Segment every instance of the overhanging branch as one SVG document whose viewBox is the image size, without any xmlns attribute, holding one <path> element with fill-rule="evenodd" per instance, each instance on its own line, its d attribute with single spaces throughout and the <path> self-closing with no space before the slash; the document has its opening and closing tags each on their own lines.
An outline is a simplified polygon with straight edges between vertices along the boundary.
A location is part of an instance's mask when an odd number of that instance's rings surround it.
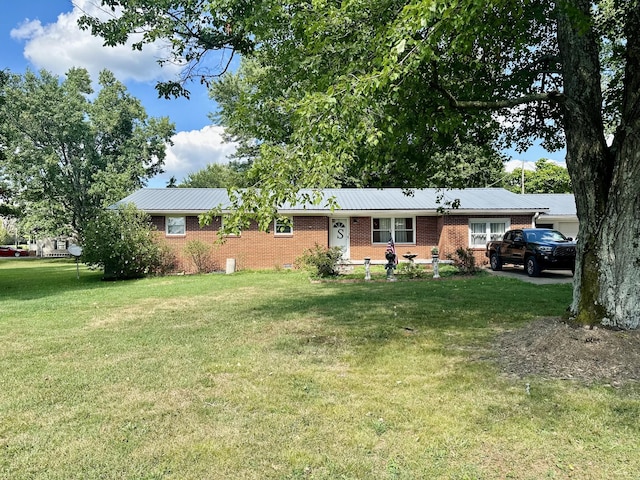
<svg viewBox="0 0 640 480">
<path fill-rule="evenodd" d="M 491 101 L 464 101 L 458 100 L 446 90 L 440 90 L 448 99 L 451 106 L 460 109 L 476 109 L 493 110 L 505 108 L 509 108 L 524 104 L 533 103 L 542 101 L 549 102 L 560 102 L 563 96 L 562 93 L 556 91 L 526 95 L 516 98 Z"/>
<path fill-rule="evenodd" d="M 434 65 L 431 86 L 445 97 L 448 101 L 450 106 L 457 109 L 496 110 L 507 108 L 511 108 L 520 105 L 539 102 L 561 102 L 564 97 L 562 93 L 558 91 L 553 91 L 542 93 L 535 93 L 514 98 L 489 101 L 475 100 L 460 100 L 440 84 L 436 66 Z"/>
</svg>

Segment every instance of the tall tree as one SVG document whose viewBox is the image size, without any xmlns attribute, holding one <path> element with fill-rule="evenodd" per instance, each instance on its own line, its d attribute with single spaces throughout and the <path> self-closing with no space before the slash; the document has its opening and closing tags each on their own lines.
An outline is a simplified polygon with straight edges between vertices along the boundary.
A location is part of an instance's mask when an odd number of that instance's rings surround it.
<svg viewBox="0 0 640 480">
<path fill-rule="evenodd" d="M 503 175 L 504 158 L 488 141 L 489 137 L 472 128 L 461 125 L 449 134 L 428 129 L 420 113 L 421 105 L 401 98 L 386 98 L 378 103 L 378 108 L 384 112 L 385 128 L 394 131 L 396 135 L 378 136 L 357 146 L 353 157 L 359 159 L 334 178 L 342 187 L 363 186 L 392 187 L 482 187 L 499 183 Z M 292 88 L 290 79 L 300 75 L 291 65 L 292 54 L 283 53 L 276 55 L 264 48 L 254 53 L 250 59 L 243 59 L 239 71 L 226 73 L 211 85 L 210 94 L 218 106 L 218 112 L 211 117 L 213 121 L 225 127 L 225 136 L 239 144 L 235 156 L 261 162 L 266 146 L 294 148 L 293 142 L 295 109 L 310 91 L 325 87 L 331 73 L 324 69 L 323 74 L 296 79 Z M 340 60 L 336 54 L 331 65 L 336 70 Z M 316 187 L 316 184 L 307 183 L 299 186 Z"/>
<path fill-rule="evenodd" d="M 94 99 L 90 97 L 93 91 L 88 73 L 83 69 L 71 69 L 63 80 L 45 71 L 11 76 L 3 91 L 7 102 L 0 109 L 2 119 L 0 130 L 6 141 L 2 146 L 5 157 L 1 162 L 3 171 L 16 192 L 15 199 L 23 205 L 25 215 L 21 220 L 23 229 L 29 231 L 37 227 L 40 233 L 63 234 L 81 237 L 84 228 L 97 210 L 115 202 L 146 183 L 147 179 L 162 171 L 166 143 L 174 132 L 174 128 L 167 118 L 149 119 L 139 101 L 128 94 L 124 86 L 108 71 L 101 72 L 98 83 L 100 88 Z"/>
<path fill-rule="evenodd" d="M 640 327 L 640 304 L 637 287 L 640 282 L 640 218 L 637 214 L 640 185 L 640 0 L 367 0 L 290 2 L 231 0 L 226 2 L 171 0 L 158 6 L 151 0 L 103 0 L 103 4 L 123 8 L 126 16 L 103 22 L 95 20 L 85 23 L 112 43 L 122 41 L 137 27 L 146 27 L 144 41 L 170 37 L 179 56 L 189 47 L 201 52 L 220 47 L 236 48 L 240 36 L 248 43 L 244 55 L 286 56 L 290 68 L 282 77 L 295 89 L 301 81 L 306 95 L 282 106 L 291 117 L 291 141 L 284 145 L 263 145 L 256 168 L 263 176 L 263 195 L 246 191 L 245 197 L 273 213 L 273 203 L 296 199 L 296 184 L 330 185 L 359 163 L 364 171 L 397 173 L 416 168 L 408 155 L 386 171 L 390 156 L 383 147 L 397 145 L 387 152 L 415 151 L 417 141 L 443 146 L 455 140 L 455 131 L 470 132 L 480 143 L 502 141 L 525 148 L 536 136 L 550 149 L 566 143 L 568 165 L 581 227 L 572 311 L 577 322 L 587 324 L 601 323 L 623 329 Z M 396 115 L 410 115 L 423 124 L 423 137 L 418 138 L 401 128 L 409 122 L 396 122 Z M 320 78 L 307 89 L 306 77 Z M 613 143 L 607 144 L 606 134 L 613 133 Z"/>
<path fill-rule="evenodd" d="M 1 146 L 6 144 L 6 140 L 2 132 L 0 131 L 0 216 L 16 216 L 18 211 L 13 204 L 13 197 L 11 184 L 4 173 L 3 164 L 5 157 L 4 149 L 1 148 Z M 4 92 L 4 87 L 9 79 L 9 75 L 8 71 L 2 70 L 0 73 L 0 110 L 6 102 Z"/>
<path fill-rule="evenodd" d="M 201 170 L 188 174 L 186 178 L 178 185 L 179 187 L 200 188 L 243 188 L 251 185 L 251 181 L 248 172 L 251 163 L 246 162 L 232 161 L 228 164 L 223 164 L 211 163 Z"/>
<path fill-rule="evenodd" d="M 513 192 L 518 193 L 524 192 L 527 193 L 571 193 L 573 192 L 569 175 L 567 169 L 552 162 L 545 159 L 540 159 L 535 164 L 535 170 L 523 170 L 523 168 L 517 168 L 505 177 L 504 187 Z"/>
</svg>

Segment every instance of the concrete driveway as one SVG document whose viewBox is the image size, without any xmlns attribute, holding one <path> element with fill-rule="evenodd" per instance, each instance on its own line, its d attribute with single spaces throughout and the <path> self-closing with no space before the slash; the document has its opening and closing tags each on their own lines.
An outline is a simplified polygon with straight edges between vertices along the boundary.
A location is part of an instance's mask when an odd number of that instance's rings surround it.
<svg viewBox="0 0 640 480">
<path fill-rule="evenodd" d="M 489 268 L 486 269 L 490 274 L 509 278 L 513 278 L 530 283 L 542 285 L 547 284 L 552 284 L 573 283 L 573 276 L 570 270 L 554 270 L 544 271 L 537 277 L 529 277 L 523 267 L 515 266 L 505 266 L 502 271 L 493 271 Z"/>
</svg>

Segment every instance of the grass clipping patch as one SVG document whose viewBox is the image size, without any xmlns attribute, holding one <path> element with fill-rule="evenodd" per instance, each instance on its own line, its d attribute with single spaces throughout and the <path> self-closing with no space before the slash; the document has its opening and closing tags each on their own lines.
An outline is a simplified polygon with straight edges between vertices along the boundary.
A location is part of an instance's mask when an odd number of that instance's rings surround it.
<svg viewBox="0 0 640 480">
<path fill-rule="evenodd" d="M 519 377 L 538 375 L 549 378 L 578 380 L 588 383 L 607 383 L 613 386 L 619 386 L 630 381 L 640 381 L 640 331 L 614 331 L 601 328 L 585 328 L 572 326 L 556 318 L 548 318 L 532 322 L 521 328 L 508 331 L 498 336 L 494 345 L 500 365 L 507 374 Z"/>
</svg>

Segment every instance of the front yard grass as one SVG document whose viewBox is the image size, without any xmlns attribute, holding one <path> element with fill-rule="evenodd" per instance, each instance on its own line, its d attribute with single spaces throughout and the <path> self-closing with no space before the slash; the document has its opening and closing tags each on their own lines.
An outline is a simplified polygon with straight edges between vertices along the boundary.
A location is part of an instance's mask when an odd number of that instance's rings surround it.
<svg viewBox="0 0 640 480">
<path fill-rule="evenodd" d="M 519 379 L 504 376 L 497 368 L 491 346 L 494 335 L 540 317 L 562 315 L 570 301 L 571 285 L 538 285 L 490 276 L 409 282 L 311 283 L 303 272 L 243 272 L 232 275 L 175 276 L 123 282 L 101 282 L 99 273 L 81 269 L 79 281 L 71 261 L 0 261 L 0 479 L 447 479 L 636 478 L 640 468 L 637 446 L 640 441 L 640 390 L 635 383 L 618 388 L 534 377 Z"/>
</svg>

